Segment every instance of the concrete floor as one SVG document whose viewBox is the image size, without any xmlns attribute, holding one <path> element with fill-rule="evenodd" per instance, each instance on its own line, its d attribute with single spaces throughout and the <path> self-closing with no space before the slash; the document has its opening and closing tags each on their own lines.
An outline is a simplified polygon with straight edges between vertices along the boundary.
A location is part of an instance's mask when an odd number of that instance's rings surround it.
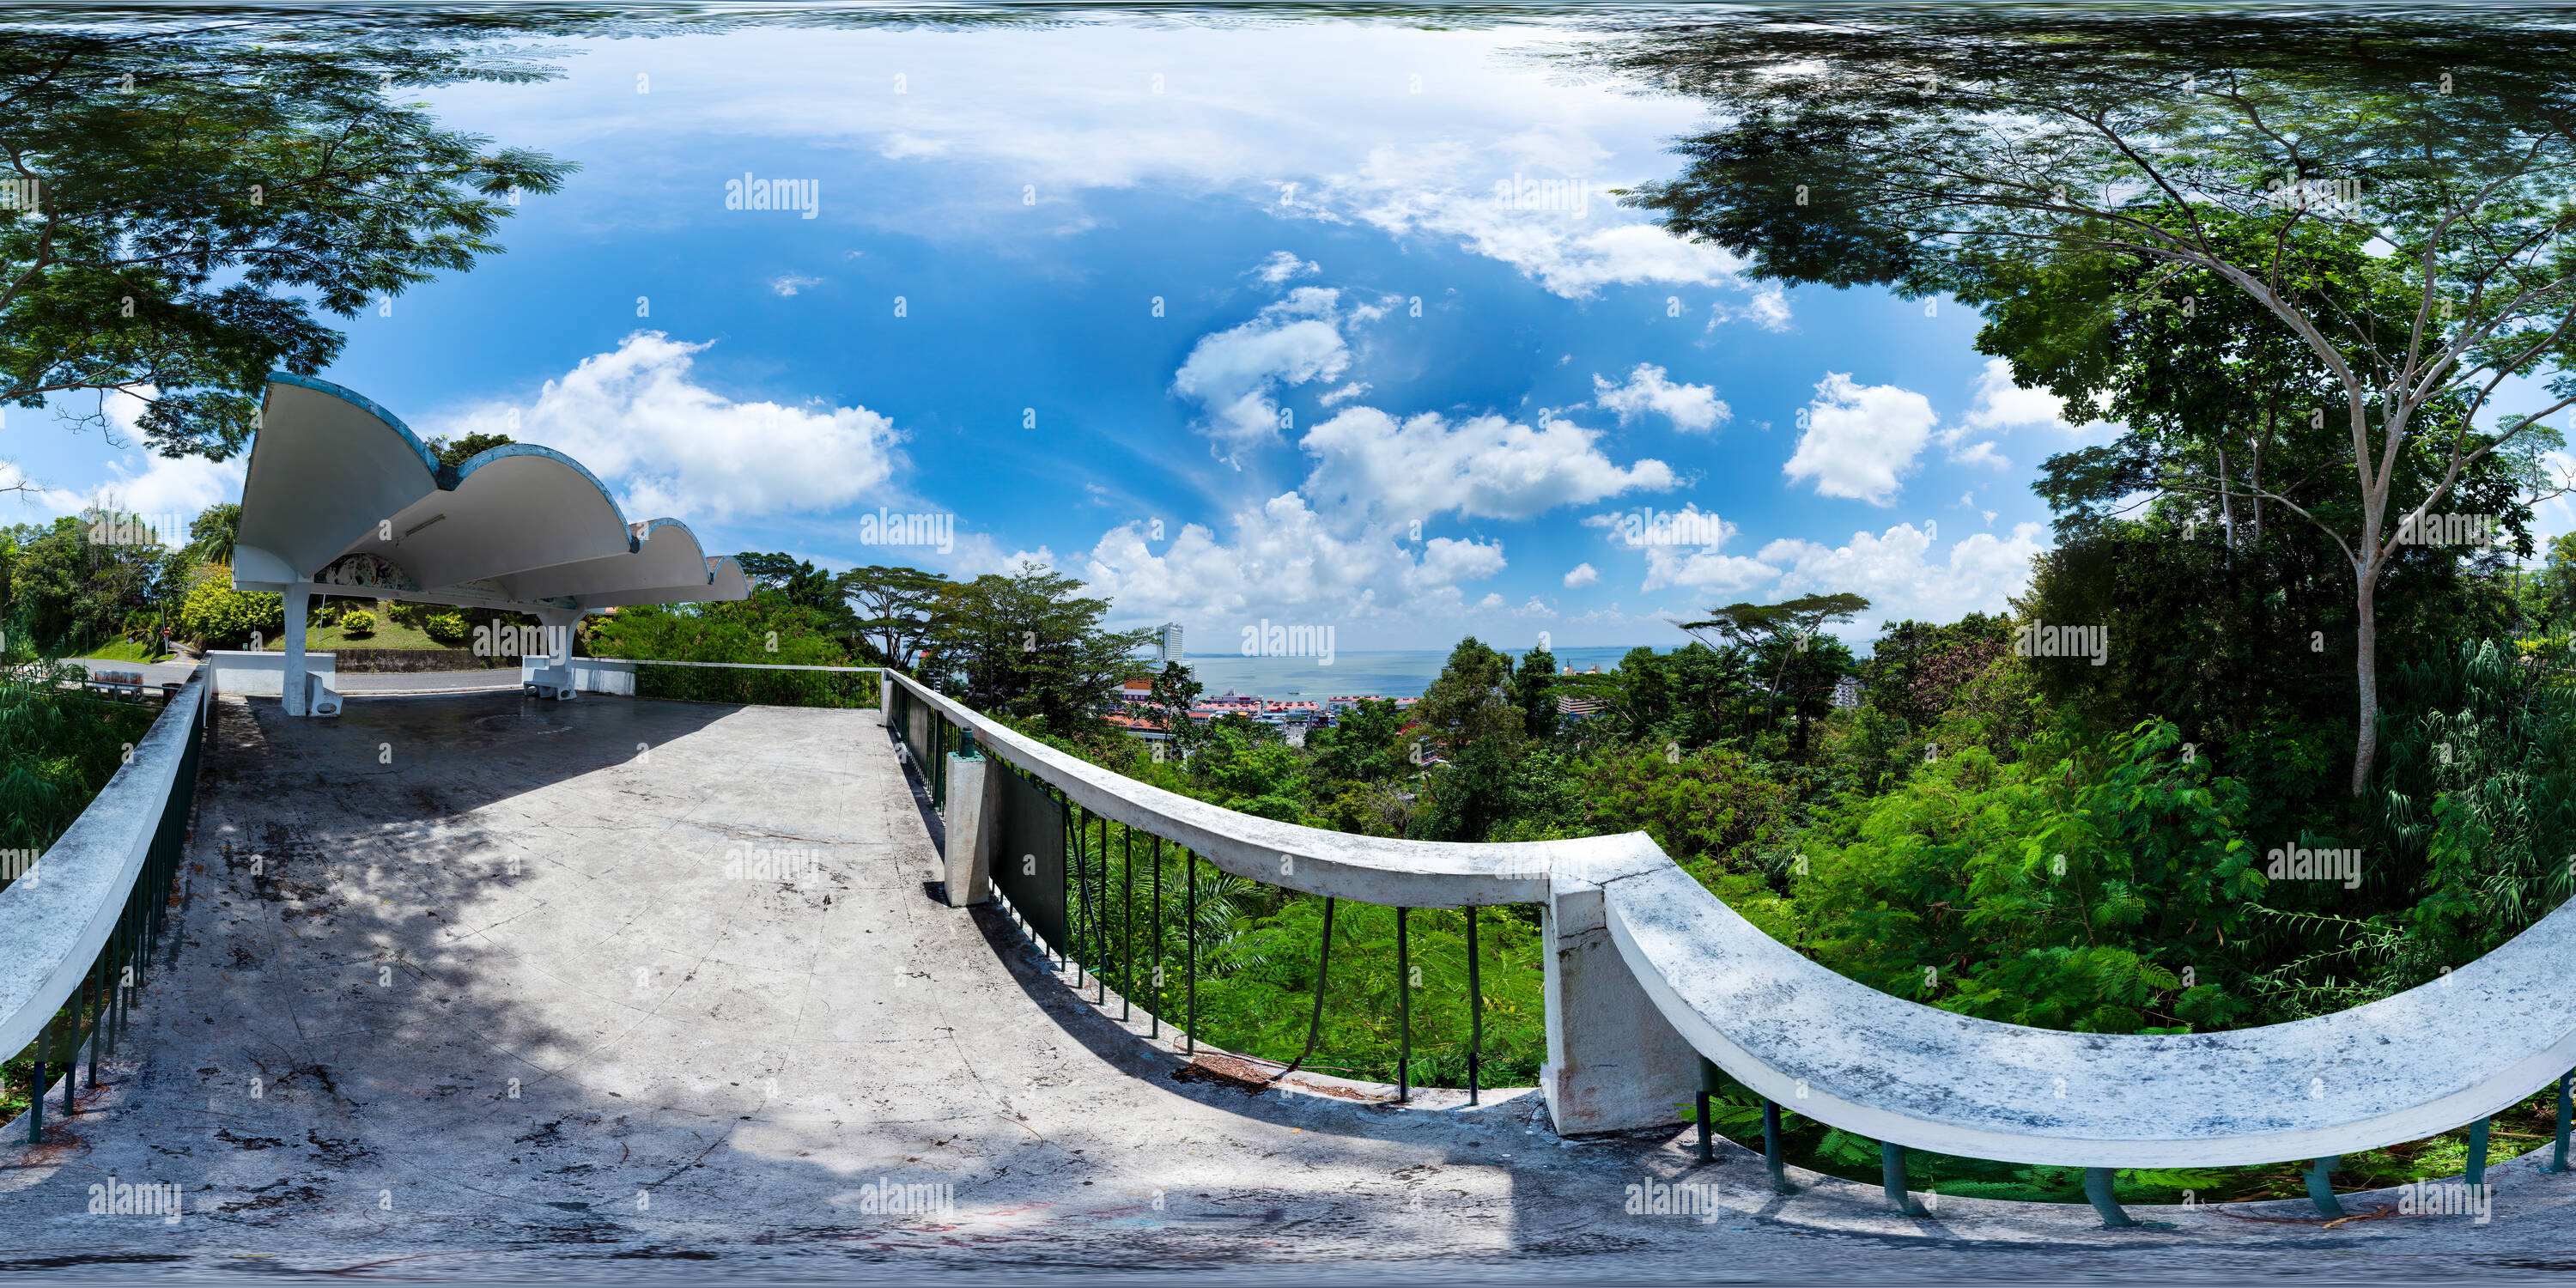
<svg viewBox="0 0 2576 1288">
<path fill-rule="evenodd" d="M 1788 1200 L 1762 1190 L 1759 1157 L 1730 1147 L 1716 1166 L 1692 1169 L 1684 1131 L 1569 1143 L 1546 1132 L 1529 1095 L 1470 1112 L 1404 1110 L 1171 1079 L 1172 1058 L 1073 995 L 997 916 L 935 903 L 931 834 L 874 714 L 608 699 L 542 704 L 509 694 L 357 700 L 338 721 L 287 721 L 273 701 L 223 702 L 171 943 L 110 1081 L 35 1149 L 0 1145 L 0 1269 L 78 1277 L 355 1274 L 501 1280 L 612 1277 L 1207 1279 L 1271 1282 L 1721 1279 L 2511 1279 L 2576 1269 L 2576 1179 L 2540 1174 L 2536 1157 L 2496 1167 L 2493 1222 L 2414 1216 L 2323 1229 L 2196 1211 L 2136 1211 L 2176 1229 L 2102 1232 L 2088 1209 L 1943 1199 L 1929 1218 L 1889 1215 L 1874 1189 L 1826 1179 Z M 90 1215 L 89 1186 L 108 1180 L 181 1186 L 184 1217 Z M 1717 1186 L 1715 1218 L 1628 1215 L 1625 1187 L 1650 1179 Z M 727 852 L 752 849 L 811 851 L 814 873 L 800 882 L 726 876 Z M 920 1216 L 870 1211 L 871 1185 L 948 1185 L 954 1209 Z M 2305 1204 L 2274 1204 L 2237 1215 L 2305 1218 Z"/>
</svg>

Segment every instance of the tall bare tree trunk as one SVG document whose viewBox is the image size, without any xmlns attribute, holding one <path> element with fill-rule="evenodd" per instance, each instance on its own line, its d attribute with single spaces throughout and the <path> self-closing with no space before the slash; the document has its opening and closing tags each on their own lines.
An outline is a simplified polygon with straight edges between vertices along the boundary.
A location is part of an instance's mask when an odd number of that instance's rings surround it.
<svg viewBox="0 0 2576 1288">
<path fill-rule="evenodd" d="M 2232 552 L 2237 548 L 2237 532 L 2232 502 L 2232 482 L 2226 450 L 2222 446 L 2217 449 L 2219 471 L 2222 520 L 2228 549 Z"/>
<path fill-rule="evenodd" d="M 2356 603 L 2358 616 L 2356 669 L 2358 684 L 2358 728 L 2351 789 L 2354 798 L 2362 797 L 2372 772 L 2377 746 L 2377 682 L 2375 648 L 2375 584 L 2379 568 L 2376 560 L 2367 560 L 2361 565 Z"/>
</svg>

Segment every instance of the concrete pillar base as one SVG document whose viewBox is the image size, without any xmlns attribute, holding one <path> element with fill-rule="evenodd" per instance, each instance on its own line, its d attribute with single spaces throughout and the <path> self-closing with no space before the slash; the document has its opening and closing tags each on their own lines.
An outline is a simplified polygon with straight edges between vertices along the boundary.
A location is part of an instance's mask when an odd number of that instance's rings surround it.
<svg viewBox="0 0 2576 1288">
<path fill-rule="evenodd" d="M 307 622 L 312 596 L 310 586 L 297 584 L 283 594 L 284 622 L 284 670 L 282 679 L 281 700 L 285 713 L 290 716 L 307 715 L 306 652 Z"/>
<path fill-rule="evenodd" d="M 543 640 L 549 651 L 525 681 L 541 698 L 567 700 L 575 698 L 577 687 L 570 665 L 573 629 L 585 614 L 580 610 L 548 610 L 538 610 Z"/>
<path fill-rule="evenodd" d="M 1001 775 L 1008 771 L 983 758 L 948 755 L 945 886 L 949 906 L 961 908 L 991 901 L 991 852 L 998 837 Z"/>
<path fill-rule="evenodd" d="M 1542 916 L 1547 1054 L 1539 1082 L 1559 1134 L 1607 1132 L 1677 1124 L 1682 1106 L 1697 1093 L 1700 1057 L 1660 1013 L 1621 958 L 1607 928 L 1603 888 L 1581 877 L 1558 873 Z"/>
</svg>

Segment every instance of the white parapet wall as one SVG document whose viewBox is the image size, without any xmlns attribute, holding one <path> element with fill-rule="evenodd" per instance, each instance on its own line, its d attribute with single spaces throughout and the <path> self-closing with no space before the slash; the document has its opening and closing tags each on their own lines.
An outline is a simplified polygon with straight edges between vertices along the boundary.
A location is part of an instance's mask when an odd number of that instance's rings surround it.
<svg viewBox="0 0 2576 1288">
<path fill-rule="evenodd" d="M 553 682 L 547 678 L 558 673 L 568 676 L 572 691 L 631 696 L 636 694 L 636 674 L 641 667 L 660 666 L 712 669 L 854 673 L 878 671 L 876 667 L 840 667 L 743 663 L 724 663 L 572 657 L 559 666 L 544 656 L 522 658 L 522 683 Z"/>
<path fill-rule="evenodd" d="M 577 692 L 597 693 L 632 697 L 636 690 L 635 681 L 636 663 L 620 659 L 572 658 L 560 667 L 553 666 L 549 658 L 539 655 L 522 659 L 521 676 L 523 684 L 540 682 L 542 676 L 558 672 L 568 675 L 571 688 Z"/>
<path fill-rule="evenodd" d="M 2576 902 L 2569 903 L 2487 956 L 2406 993 L 2326 1016 L 2271 1026 L 2200 1034 L 2129 1035 L 2062 1032 L 1983 1020 L 1905 1000 L 1840 976 L 1763 933 L 1675 866 L 1605 881 L 1607 926 L 1622 958 L 1669 1021 L 1691 1044 L 1756 1092 L 1820 1121 L 1875 1139 L 1957 1155 L 2019 1163 L 2106 1168 L 2175 1168 L 2273 1163 L 2353 1153 L 2437 1135 L 2521 1101 L 2576 1064 Z"/>
<path fill-rule="evenodd" d="M 213 681 L 212 694 L 219 695 L 282 697 L 286 660 L 283 652 L 214 650 L 206 654 L 202 673 Z M 305 670 L 309 674 L 330 678 L 336 676 L 336 653 L 321 652 L 305 654 Z"/>
<path fill-rule="evenodd" d="M 36 1038 L 90 971 L 127 906 L 128 896 L 144 867 L 185 756 L 199 705 L 209 697 L 205 672 L 185 683 L 109 782 L 31 870 L 0 892 L 0 1057 L 14 1056 Z"/>
</svg>

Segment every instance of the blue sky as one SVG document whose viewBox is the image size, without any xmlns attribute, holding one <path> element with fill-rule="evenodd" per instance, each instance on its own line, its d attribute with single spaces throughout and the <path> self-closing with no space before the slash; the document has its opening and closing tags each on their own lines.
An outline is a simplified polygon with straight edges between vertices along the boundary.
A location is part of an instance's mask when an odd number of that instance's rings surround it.
<svg viewBox="0 0 2576 1288">
<path fill-rule="evenodd" d="M 831 567 L 902 561 L 966 577 L 1036 558 L 1085 579 L 1131 624 L 1180 620 L 1198 641 L 1230 641 L 1255 620 L 1336 625 L 1343 650 L 1444 647 L 1468 632 L 1505 645 L 1680 643 L 1669 622 L 1718 603 L 1852 589 L 1879 603 L 1865 621 L 2000 609 L 2046 541 L 2044 508 L 2027 488 L 2041 458 L 2107 433 L 2063 424 L 2045 392 L 2017 390 L 1972 349 L 1973 314 L 1869 292 L 1759 288 L 1714 249 L 1683 244 L 1613 203 L 1606 190 L 1674 172 L 1669 142 L 1705 119 L 1693 100 L 1570 82 L 1532 55 L 1563 35 L 1535 26 L 1474 33 L 1313 24 L 957 32 L 776 31 L 574 44 L 547 85 L 453 87 L 423 94 L 447 123 L 581 163 L 563 194 L 528 200 L 501 233 L 509 252 L 357 317 L 331 379 L 376 399 L 426 434 L 493 430 L 566 450 L 611 483 L 631 518 L 682 517 L 717 551 L 781 549 Z M 4 440 L 15 467 L 51 488 L 21 513 L 70 509 L 104 488 L 147 514 L 238 498 L 240 463 L 167 462 L 55 429 L 21 410 Z M 862 545 L 859 517 L 879 509 L 954 514 L 952 550 Z M 811 181 L 815 211 L 726 209 L 725 185 L 743 179 Z M 1642 511 L 1696 515 L 1692 545 L 1627 545 L 1615 520 Z M 1515 179 L 1553 181 L 1554 190 L 1497 197 Z"/>
</svg>

